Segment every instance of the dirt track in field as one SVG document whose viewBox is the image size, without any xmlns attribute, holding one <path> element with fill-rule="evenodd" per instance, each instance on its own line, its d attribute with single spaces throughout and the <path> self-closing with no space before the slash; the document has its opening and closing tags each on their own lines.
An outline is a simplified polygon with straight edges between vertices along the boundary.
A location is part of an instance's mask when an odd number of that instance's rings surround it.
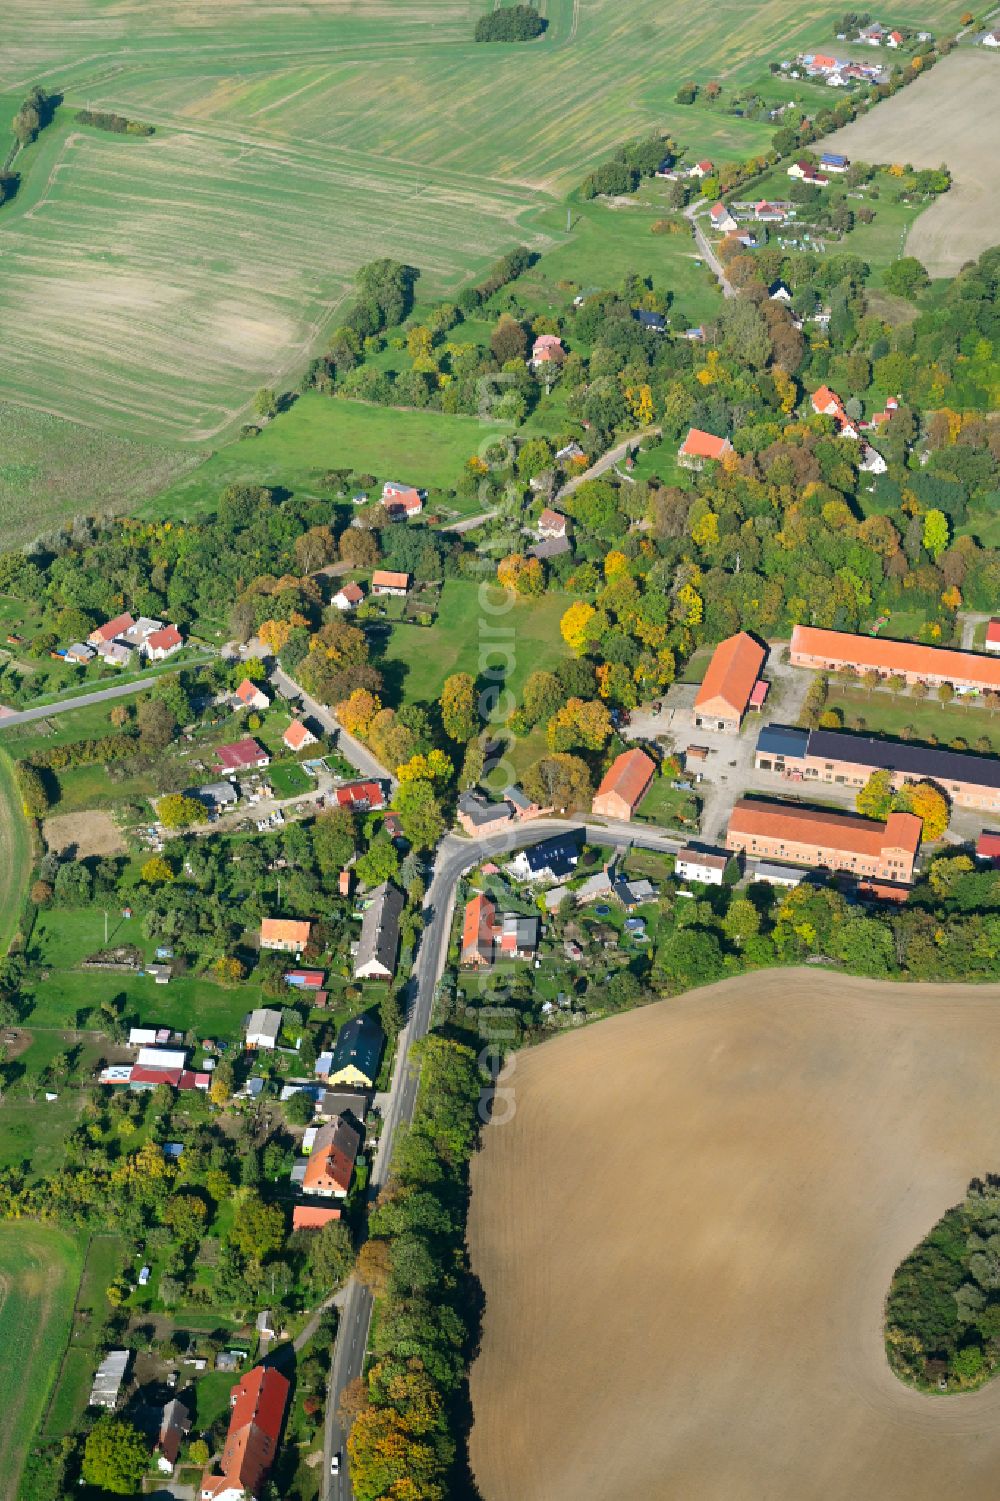
<svg viewBox="0 0 1000 1501">
<path fill-rule="evenodd" d="M 563 1037 L 514 1059 L 512 1121 L 491 1127 L 474 1165 L 470 1244 L 487 1299 L 482 1352 L 471 1374 L 475 1413 L 470 1456 L 485 1501 L 890 1501 L 995 1498 L 1000 1470 L 1000 1381 L 972 1395 L 932 1398 L 903 1387 L 889 1372 L 882 1345 L 882 1304 L 894 1268 L 975 1175 L 1000 1166 L 1000 988 L 883 986 L 805 970 L 742 977 Z"/>
<path fill-rule="evenodd" d="M 1000 58 L 983 50 L 960 49 L 941 61 L 927 74 L 855 122 L 818 143 L 815 150 L 835 150 L 862 161 L 911 164 L 916 167 L 948 166 L 954 179 L 952 189 L 920 214 L 907 237 L 906 253 L 920 258 L 933 277 L 954 276 L 964 263 L 1000 241 L 1000 158 L 996 146 L 1000 135 Z"/>
</svg>

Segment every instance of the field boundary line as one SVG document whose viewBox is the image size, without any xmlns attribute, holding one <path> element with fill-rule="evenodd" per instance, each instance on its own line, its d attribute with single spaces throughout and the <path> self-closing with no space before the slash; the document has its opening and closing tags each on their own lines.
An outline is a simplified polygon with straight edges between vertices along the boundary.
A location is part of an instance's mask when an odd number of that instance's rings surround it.
<svg viewBox="0 0 1000 1501">
<path fill-rule="evenodd" d="M 53 1436 L 48 1433 L 48 1422 L 58 1389 L 61 1383 L 67 1358 L 73 1345 L 78 1312 L 91 1252 L 96 1240 L 103 1238 L 112 1238 L 110 1233 L 106 1236 L 90 1234 L 88 1236 L 73 1306 L 71 1310 L 68 1334 L 56 1374 L 52 1383 L 46 1405 L 34 1435 L 41 1439 Z"/>
</svg>

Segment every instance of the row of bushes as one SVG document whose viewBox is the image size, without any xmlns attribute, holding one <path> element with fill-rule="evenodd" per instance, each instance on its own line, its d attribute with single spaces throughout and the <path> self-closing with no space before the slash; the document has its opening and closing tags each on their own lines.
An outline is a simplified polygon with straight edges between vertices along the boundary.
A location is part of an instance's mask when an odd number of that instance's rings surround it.
<svg viewBox="0 0 1000 1501">
<path fill-rule="evenodd" d="M 30 761 L 35 767 L 56 771 L 72 767 L 125 759 L 137 752 L 137 736 L 126 727 L 115 734 L 63 743 L 34 753 Z"/>
<path fill-rule="evenodd" d="M 147 137 L 154 134 L 154 127 L 147 123 L 131 120 L 121 115 L 114 113 L 82 109 L 77 112 L 75 118 L 78 123 L 116 133 Z"/>
</svg>

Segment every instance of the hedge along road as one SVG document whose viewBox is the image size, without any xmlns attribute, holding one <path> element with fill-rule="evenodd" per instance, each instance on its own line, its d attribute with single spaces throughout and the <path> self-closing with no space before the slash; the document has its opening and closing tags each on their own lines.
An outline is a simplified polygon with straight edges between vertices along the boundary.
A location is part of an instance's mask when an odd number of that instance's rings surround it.
<svg viewBox="0 0 1000 1501">
<path fill-rule="evenodd" d="M 19 923 L 23 898 L 31 867 L 31 838 L 14 779 L 12 762 L 5 752 L 0 749 L 0 956 L 6 955 Z"/>
</svg>

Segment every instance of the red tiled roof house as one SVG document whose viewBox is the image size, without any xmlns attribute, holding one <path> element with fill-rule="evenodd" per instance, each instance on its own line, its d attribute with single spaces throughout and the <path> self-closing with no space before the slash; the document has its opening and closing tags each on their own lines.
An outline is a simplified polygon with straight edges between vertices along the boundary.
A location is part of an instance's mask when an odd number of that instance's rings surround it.
<svg viewBox="0 0 1000 1501">
<path fill-rule="evenodd" d="M 462 965 L 479 966 L 488 966 L 492 963 L 494 943 L 496 934 L 496 912 L 493 902 L 480 892 L 468 902 L 464 912 L 461 957 Z"/>
<path fill-rule="evenodd" d="M 372 573 L 371 586 L 372 594 L 405 597 L 409 587 L 409 574 L 404 572 L 397 572 L 386 570 L 377 569 Z"/>
<path fill-rule="evenodd" d="M 980 692 L 1000 692 L 1000 661 L 995 656 L 798 625 L 793 629 L 790 647 L 791 665 L 825 671 L 853 670 L 860 675 L 872 670 L 883 678 L 902 675 L 909 684 L 922 683 L 929 686 L 950 685 L 957 689 Z"/>
<path fill-rule="evenodd" d="M 200 1492 L 201 1501 L 240 1501 L 258 1494 L 274 1463 L 290 1390 L 289 1381 L 275 1368 L 258 1366 L 244 1375 L 231 1392 L 232 1411 L 229 1429 L 220 1462 L 220 1475 L 206 1471 L 202 1478 Z"/>
<path fill-rule="evenodd" d="M 636 747 L 620 754 L 605 774 L 593 799 L 592 810 L 595 814 L 626 821 L 630 820 L 650 785 L 656 770 L 656 764 L 650 756 Z"/>
<path fill-rule="evenodd" d="M 420 513 L 423 508 L 423 499 L 419 490 L 412 486 L 386 481 L 382 494 L 382 503 L 391 520 L 405 520 Z"/>
<path fill-rule="evenodd" d="M 305 1194 L 323 1198 L 344 1198 L 349 1189 L 361 1140 L 359 1132 L 343 1117 L 338 1117 L 335 1121 L 320 1128 L 315 1138 L 312 1151 L 308 1159 L 302 1187 Z"/>
<path fill-rule="evenodd" d="M 311 732 L 301 720 L 295 720 L 288 726 L 282 737 L 284 745 L 291 751 L 296 752 L 318 743 L 316 735 Z"/>
<path fill-rule="evenodd" d="M 690 428 L 678 451 L 678 462 L 685 467 L 698 470 L 702 468 L 706 460 L 719 461 L 734 451 L 730 441 L 695 428 Z"/>
<path fill-rule="evenodd" d="M 244 678 L 235 691 L 235 696 L 244 707 L 260 710 L 266 710 L 270 705 L 270 698 L 258 685 L 248 678 Z"/>
<path fill-rule="evenodd" d="M 157 661 L 164 660 L 182 647 L 183 643 L 183 638 L 178 628 L 174 623 L 153 632 L 145 640 L 145 650 L 150 660 Z"/>
<path fill-rule="evenodd" d="M 311 931 L 311 922 L 306 920 L 296 920 L 269 918 L 264 918 L 261 923 L 260 938 L 260 948 L 264 950 L 298 953 L 308 945 Z"/>
</svg>

